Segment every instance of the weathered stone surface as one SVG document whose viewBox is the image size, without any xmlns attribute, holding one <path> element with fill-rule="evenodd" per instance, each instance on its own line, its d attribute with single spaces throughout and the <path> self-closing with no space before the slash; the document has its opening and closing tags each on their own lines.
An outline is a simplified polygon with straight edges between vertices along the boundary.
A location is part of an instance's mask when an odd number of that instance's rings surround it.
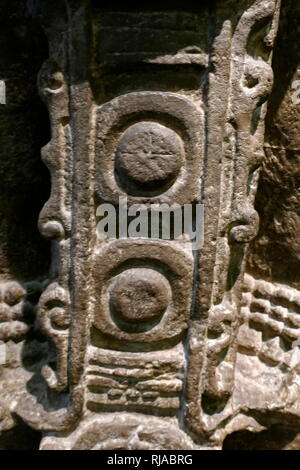
<svg viewBox="0 0 300 470">
<path fill-rule="evenodd" d="M 16 0 L 17 13 L 4 1 L 8 21 L 0 38 L 13 35 L 19 50 L 0 58 L 1 69 L 8 88 L 17 81 L 6 105 L 1 105 L 3 138 L 0 161 L 4 184 L 0 199 L 3 215 L 0 227 L 0 339 L 5 344 L 6 360 L 0 367 L 0 448 L 13 448 L 23 429 L 30 429 L 30 440 L 19 444 L 21 448 L 60 449 L 178 449 L 299 448 L 300 415 L 299 386 L 300 343 L 299 242 L 299 105 L 295 99 L 295 82 L 299 76 L 298 29 L 291 27 L 299 18 L 300 10 L 289 0 L 230 0 L 200 3 L 198 7 L 108 8 L 95 1 L 29 2 L 26 7 Z M 163 237 L 163 229 L 154 237 L 131 219 L 139 209 L 148 215 L 161 204 L 177 207 L 204 205 L 203 244 L 195 248 L 185 225 L 182 236 Z M 98 233 L 106 212 L 119 217 L 126 197 L 128 219 L 119 218 L 114 232 Z M 34 61 L 29 60 L 29 49 L 38 37 L 43 38 Z M 26 220 L 24 229 L 14 219 L 16 207 Z M 50 171 L 51 189 L 48 195 L 49 178 L 37 155 L 41 147 L 42 160 Z M 22 86 L 18 77 L 23 67 L 30 83 Z M 193 211 L 194 226 L 200 222 Z M 170 226 L 176 227 L 175 212 Z M 20 232 L 25 240 L 20 249 Z"/>
</svg>

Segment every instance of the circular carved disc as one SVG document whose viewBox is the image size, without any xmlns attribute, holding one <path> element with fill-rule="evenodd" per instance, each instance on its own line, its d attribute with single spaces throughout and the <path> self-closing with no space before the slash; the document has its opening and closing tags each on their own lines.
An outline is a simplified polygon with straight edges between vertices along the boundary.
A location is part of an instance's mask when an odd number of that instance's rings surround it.
<svg viewBox="0 0 300 470">
<path fill-rule="evenodd" d="M 150 190 L 161 186 L 163 192 L 165 184 L 173 182 L 179 171 L 183 161 L 184 150 L 182 142 L 179 136 L 172 130 L 160 124 L 153 122 L 144 121 L 131 126 L 124 132 L 119 141 L 116 156 L 116 169 L 120 179 L 126 185 Z"/>
<path fill-rule="evenodd" d="M 129 322 L 142 322 L 151 321 L 161 316 L 168 307 L 170 299 L 170 287 L 166 278 L 161 274 L 153 269 L 145 268 L 135 268 L 124 271 L 117 277 L 110 293 L 110 301 L 111 307 L 115 313 L 119 315 Z"/>
</svg>

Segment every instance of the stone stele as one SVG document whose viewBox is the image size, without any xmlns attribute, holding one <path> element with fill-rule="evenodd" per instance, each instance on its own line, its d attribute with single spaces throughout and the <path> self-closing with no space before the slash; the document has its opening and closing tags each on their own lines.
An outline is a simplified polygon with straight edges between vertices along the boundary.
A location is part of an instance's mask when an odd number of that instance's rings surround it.
<svg viewBox="0 0 300 470">
<path fill-rule="evenodd" d="M 1 143 L 0 158 L 0 362 L 0 449 L 84 450 L 275 449 L 300 449 L 300 246 L 300 170 L 300 100 L 299 5 L 289 0 L 233 0 L 199 1 L 196 8 L 182 2 L 169 8 L 152 3 L 148 8 L 108 7 L 95 0 L 38 1 L 28 2 L 3 0 L 0 65 L 4 96 L 0 108 Z M 194 216 L 194 225 L 201 224 L 202 244 L 195 248 L 185 231 L 181 237 L 156 237 L 143 233 L 134 237 L 119 233 L 100 237 L 96 230 L 101 218 L 98 208 L 102 203 L 117 215 L 125 198 L 128 206 L 142 207 L 147 213 L 163 204 L 195 208 L 201 203 L 205 213 L 201 221 Z"/>
</svg>

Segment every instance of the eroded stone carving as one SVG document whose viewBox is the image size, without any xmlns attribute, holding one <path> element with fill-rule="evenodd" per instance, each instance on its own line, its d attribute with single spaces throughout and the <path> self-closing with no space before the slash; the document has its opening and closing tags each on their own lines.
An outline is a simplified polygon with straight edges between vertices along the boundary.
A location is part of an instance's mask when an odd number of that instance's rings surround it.
<svg viewBox="0 0 300 470">
<path fill-rule="evenodd" d="M 16 425 L 15 418 L 12 414 L 15 405 L 22 397 L 26 389 L 26 385 L 31 379 L 42 363 L 45 363 L 47 359 L 47 345 L 41 345 L 34 339 L 30 338 L 30 334 L 37 326 L 34 320 L 36 312 L 37 302 L 45 286 L 45 282 L 41 282 L 35 281 L 22 284 L 16 281 L 9 280 L 0 282 L 1 301 L 0 306 L 0 339 L 4 354 L 4 359 L 0 365 L 0 393 L 1 397 L 0 418 L 0 431 L 3 432 L 13 429 Z"/>
<path fill-rule="evenodd" d="M 209 123 L 208 152 L 212 152 L 207 161 L 206 176 L 204 180 L 204 203 L 208 209 L 205 224 L 208 243 L 200 253 L 199 262 L 199 293 L 198 310 L 191 325 L 188 388 L 188 420 L 194 432 L 207 437 L 232 412 L 230 400 L 233 390 L 236 347 L 234 339 L 239 320 L 238 316 L 239 294 L 245 243 L 254 238 L 258 229 L 258 217 L 253 205 L 258 176 L 257 168 L 263 156 L 264 117 L 266 110 L 264 103 L 272 88 L 271 49 L 275 36 L 277 20 L 276 2 L 256 2 L 241 15 L 232 36 L 230 25 L 225 21 L 219 36 L 215 41 L 212 57 L 215 73 L 210 76 L 211 110 L 208 117 Z M 215 123 L 218 98 L 227 90 L 227 100 L 222 96 L 223 107 L 218 109 L 222 130 Z M 215 205 L 220 208 L 217 214 L 212 215 Z M 222 170 L 216 171 L 221 160 Z M 257 34 L 257 24 L 260 30 Z"/>
<path fill-rule="evenodd" d="M 280 341 L 298 341 L 298 294 L 296 290 L 246 276 L 243 309 L 241 302 L 247 244 L 257 235 L 259 219 L 254 203 L 263 151 L 266 104 L 273 82 L 271 59 L 278 24 L 280 0 L 240 0 L 237 14 L 233 14 L 229 2 L 221 13 L 221 2 L 216 2 L 218 24 L 212 25 L 207 6 L 200 12 L 138 12 L 110 11 L 91 4 L 92 16 L 80 2 L 80 8 L 70 1 L 59 26 L 44 13 L 50 56 L 39 73 L 39 89 L 48 109 L 51 127 L 51 139 L 41 152 L 51 174 L 51 194 L 40 215 L 39 228 L 44 237 L 52 240 L 52 261 L 49 280 L 39 300 L 36 315 L 38 327 L 54 349 L 40 368 L 47 385 L 46 400 L 42 401 L 26 390 L 11 409 L 30 426 L 43 432 L 41 449 L 180 449 L 220 448 L 227 434 L 245 428 L 263 429 L 258 417 L 266 405 L 252 406 L 240 388 L 243 364 L 251 358 L 264 364 L 272 363 L 283 374 L 281 390 L 289 394 L 291 414 L 298 386 L 287 392 L 285 387 L 290 377 L 295 377 L 294 353 L 283 350 Z M 117 214 L 124 196 L 129 204 L 138 204 L 149 210 L 153 204 L 204 204 L 204 243 L 200 251 L 194 250 L 190 240 L 113 237 L 97 238 L 98 205 L 111 203 Z M 5 303 L 22 302 L 23 289 L 11 286 L 15 300 L 3 293 Z M 180 32 L 166 43 L 159 41 L 172 26 Z M 11 320 L 18 320 L 18 306 L 11 308 Z M 140 68 L 144 80 L 141 88 L 135 73 Z M 144 31 L 153 41 L 137 40 Z M 129 26 L 122 32 L 125 14 Z M 124 34 L 121 50 L 117 39 Z M 267 330 L 275 337 L 262 337 Z"/>
<path fill-rule="evenodd" d="M 24 306 L 24 301 L 26 292 L 22 286 L 18 283 L 13 281 L 12 282 L 8 282 L 1 285 L 1 294 L 0 337 L 3 342 L 11 339 L 18 340 L 22 338 L 28 330 L 28 326 L 22 321 Z"/>
</svg>

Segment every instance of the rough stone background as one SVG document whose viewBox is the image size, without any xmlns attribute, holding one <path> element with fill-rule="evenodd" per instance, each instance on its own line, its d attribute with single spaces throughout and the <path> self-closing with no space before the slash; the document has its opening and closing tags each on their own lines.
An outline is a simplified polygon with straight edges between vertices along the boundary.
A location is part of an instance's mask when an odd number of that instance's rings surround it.
<svg viewBox="0 0 300 470">
<path fill-rule="evenodd" d="M 47 272 L 49 261 L 49 244 L 42 238 L 37 229 L 38 214 L 49 195 L 50 185 L 49 173 L 40 159 L 40 149 L 49 139 L 49 129 L 48 114 L 44 105 L 39 98 L 37 86 L 37 74 L 43 62 L 48 56 L 47 43 L 38 21 L 30 16 L 27 2 L 21 0 L 11 1 L 4 0 L 1 4 L 0 61 L 0 77 L 6 82 L 7 96 L 7 105 L 0 105 L 0 215 L 0 273 L 2 277 L 23 280 L 29 280 L 38 278 Z"/>
<path fill-rule="evenodd" d="M 300 171 L 300 105 L 293 103 L 292 97 L 296 90 L 292 88 L 294 80 L 300 80 L 300 52 L 299 48 L 300 32 L 300 3 L 289 0 L 285 0 L 282 5 L 281 15 L 278 34 L 274 50 L 273 60 L 274 80 L 273 92 L 270 97 L 266 122 L 266 135 L 265 140 L 266 154 L 256 198 L 256 208 L 260 215 L 260 229 L 258 237 L 252 244 L 248 262 L 248 271 L 263 279 L 287 284 L 300 289 L 300 272 L 299 268 L 300 252 L 299 232 L 300 224 L 300 195 L 299 191 Z"/>
</svg>

